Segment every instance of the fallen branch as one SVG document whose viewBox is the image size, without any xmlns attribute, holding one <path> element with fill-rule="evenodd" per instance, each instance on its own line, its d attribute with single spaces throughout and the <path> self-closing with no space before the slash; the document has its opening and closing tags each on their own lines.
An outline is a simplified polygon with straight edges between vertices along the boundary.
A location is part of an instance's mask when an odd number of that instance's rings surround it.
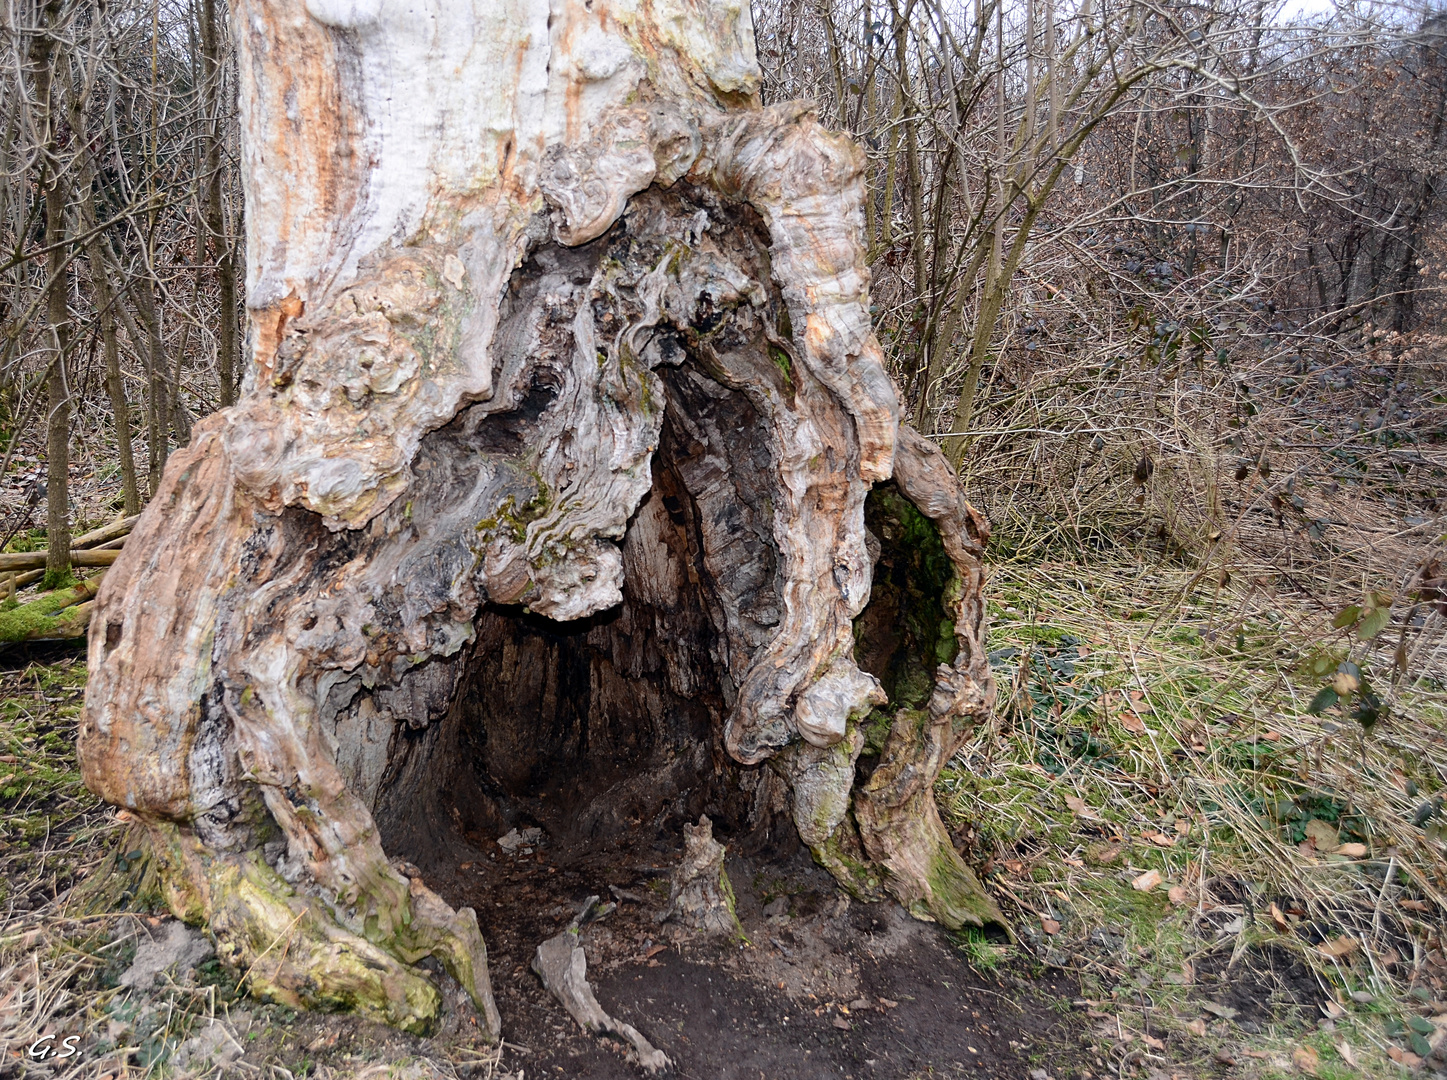
<svg viewBox="0 0 1447 1080">
<path fill-rule="evenodd" d="M 46 564 L 47 550 L 29 552 L 0 553 L 0 572 L 30 571 L 44 568 Z M 108 566 L 114 563 L 121 553 L 117 550 L 71 550 L 71 565 L 83 567 Z"/>
<path fill-rule="evenodd" d="M 90 548 L 99 548 L 124 537 L 130 533 L 140 515 L 131 515 L 83 534 L 71 542 L 72 551 Z"/>
<path fill-rule="evenodd" d="M 72 541 L 72 564 L 82 566 L 108 566 L 114 561 L 93 563 L 77 560 L 75 554 L 86 549 L 96 552 L 117 550 L 123 545 L 126 537 L 134 527 L 139 515 L 132 515 L 83 534 Z M 0 598 L 7 595 L 13 599 L 15 593 L 41 580 L 45 574 L 44 565 L 45 551 L 34 553 L 10 553 L 15 554 L 28 554 L 38 558 L 35 568 L 16 573 L 14 567 L 9 568 L 14 576 L 8 581 L 0 582 Z"/>
</svg>

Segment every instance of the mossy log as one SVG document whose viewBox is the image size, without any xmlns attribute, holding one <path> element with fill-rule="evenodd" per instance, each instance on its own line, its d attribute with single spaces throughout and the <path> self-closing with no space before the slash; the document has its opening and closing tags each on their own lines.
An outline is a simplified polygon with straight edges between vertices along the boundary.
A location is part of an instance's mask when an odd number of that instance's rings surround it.
<svg viewBox="0 0 1447 1080">
<path fill-rule="evenodd" d="M 240 402 L 196 425 L 101 589 L 93 622 L 80 762 L 91 788 L 149 825 L 171 909 L 209 931 L 256 992 L 297 1005 L 352 1008 L 411 1030 L 434 1024 L 444 995 L 419 959 L 430 954 L 472 997 L 491 1035 L 500 1031 L 476 917 L 432 893 L 406 864 L 469 832 L 508 829 L 516 800 L 544 793 L 578 842 L 709 817 L 740 842 L 795 833 L 847 888 L 954 927 L 1000 919 L 986 892 L 951 848 L 930 796 L 939 771 L 995 697 L 983 646 L 983 524 L 937 450 L 903 424 L 869 319 L 861 151 L 796 103 L 761 107 L 748 6 L 740 0 L 520 0 L 415 13 L 405 5 L 245 0 L 238 5 L 251 356 Z"/>
<path fill-rule="evenodd" d="M 73 639 L 85 636 L 99 582 L 84 581 L 69 587 L 51 591 L 23 604 L 10 600 L 0 601 L 0 643 L 13 644 L 36 641 Z"/>
</svg>

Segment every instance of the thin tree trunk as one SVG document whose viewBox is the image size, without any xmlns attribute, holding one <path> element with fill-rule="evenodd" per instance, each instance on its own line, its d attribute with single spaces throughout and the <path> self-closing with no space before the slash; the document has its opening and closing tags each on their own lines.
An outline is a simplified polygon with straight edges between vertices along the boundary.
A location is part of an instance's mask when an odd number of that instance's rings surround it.
<svg viewBox="0 0 1447 1080">
<path fill-rule="evenodd" d="M 68 259 L 65 247 L 67 192 L 56 122 L 55 68 L 59 62 L 53 32 L 61 5 L 54 0 L 41 8 L 42 22 L 31 41 L 30 57 L 43 151 L 40 182 L 44 195 L 47 290 L 47 310 L 52 356 L 46 376 L 47 518 L 47 560 L 44 588 L 55 589 L 66 583 L 70 576 L 69 463 L 70 388 L 67 375 L 70 334 L 68 303 Z"/>
<path fill-rule="evenodd" d="M 71 94 L 67 102 L 69 122 L 81 145 L 86 148 L 79 177 L 78 190 L 82 195 L 76 201 L 80 230 L 85 237 L 85 248 L 102 345 L 105 387 L 110 405 L 116 441 L 124 511 L 127 516 L 138 514 L 141 504 L 135 464 L 130 409 L 120 365 L 117 319 L 119 299 L 111 278 L 112 260 L 109 256 L 109 244 L 97 226 L 99 216 L 96 206 L 97 163 L 91 145 L 84 107 L 78 95 Z"/>
<path fill-rule="evenodd" d="M 93 221 L 86 224 L 87 231 L 93 233 L 88 240 L 86 247 L 91 279 L 95 293 L 105 370 L 105 386 L 111 408 L 117 446 L 118 462 L 122 483 L 124 512 L 129 516 L 139 513 L 141 504 L 134 459 L 129 403 L 126 394 L 120 363 L 116 318 L 117 297 L 110 280 L 108 262 L 104 255 L 102 238 L 93 232 Z"/>
<path fill-rule="evenodd" d="M 169 452 L 170 419 L 169 406 L 171 397 L 169 373 L 159 317 L 154 298 L 154 280 L 149 273 L 149 259 L 147 269 L 133 279 L 130 289 L 140 320 L 139 331 L 143 338 L 135 342 L 137 348 L 145 350 L 147 378 L 146 416 L 148 433 L 148 491 L 154 499 Z"/>
<path fill-rule="evenodd" d="M 224 407 L 235 403 L 237 342 L 237 285 L 233 246 L 227 234 L 222 192 L 223 119 L 219 102 L 222 71 L 220 29 L 215 0 L 200 0 L 199 17 L 203 61 L 202 84 L 203 109 L 207 126 L 202 177 L 205 188 L 205 221 L 215 257 L 218 288 L 219 316 L 217 369 L 220 388 L 220 404 Z"/>
</svg>

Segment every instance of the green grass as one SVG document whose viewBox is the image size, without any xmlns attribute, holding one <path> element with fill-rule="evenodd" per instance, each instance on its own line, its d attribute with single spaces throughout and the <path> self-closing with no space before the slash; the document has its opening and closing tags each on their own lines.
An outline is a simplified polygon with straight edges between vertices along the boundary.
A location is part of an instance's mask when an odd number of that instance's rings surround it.
<svg viewBox="0 0 1447 1080">
<path fill-rule="evenodd" d="M 1420 822 L 1421 808 L 1447 791 L 1447 704 L 1432 678 L 1386 683 L 1391 715 L 1367 735 L 1349 718 L 1305 712 L 1320 680 L 1302 668 L 1301 659 L 1331 637 L 1330 614 L 1221 589 L 1186 594 L 1187 570 L 1060 563 L 996 567 L 990 587 L 990 656 L 1000 695 L 996 713 L 946 769 L 936 790 L 947 824 L 972 839 L 974 860 L 1020 929 L 1022 947 L 1047 962 L 1075 967 L 1087 996 L 1107 1000 L 1126 985 L 1166 1027 L 1184 1031 L 1207 988 L 1193 984 L 1194 966 L 1220 953 L 1247 967 L 1264 949 L 1299 958 L 1346 1006 L 1335 1027 L 1359 1026 L 1356 1049 L 1388 1069 L 1380 1018 L 1422 1011 L 1406 991 L 1426 984 L 1441 999 L 1445 972 L 1423 960 L 1434 944 L 1447 870 L 1439 816 Z M 1308 835 L 1363 847 L 1343 854 L 1301 848 Z M 1320 1050 L 1322 1077 L 1344 1065 L 1328 1045 Z M 1333 959 L 1321 950 L 1343 936 L 1353 943 L 1350 954 Z M 1148 893 L 1130 884 L 1150 870 L 1163 880 Z M 1239 917 L 1242 926 L 1218 941 L 1211 928 Z M 1269 913 L 1271 903 L 1292 911 L 1279 926 Z M 1351 1001 L 1353 989 L 1376 996 L 1370 1007 Z M 1363 665 L 1381 658 L 1357 645 Z"/>
</svg>

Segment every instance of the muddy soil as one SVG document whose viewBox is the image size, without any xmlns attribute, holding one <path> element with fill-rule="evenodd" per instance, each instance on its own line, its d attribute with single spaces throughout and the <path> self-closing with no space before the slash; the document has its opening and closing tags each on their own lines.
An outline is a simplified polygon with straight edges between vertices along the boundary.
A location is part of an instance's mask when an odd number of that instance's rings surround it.
<svg viewBox="0 0 1447 1080">
<path fill-rule="evenodd" d="M 537 944 L 567 926 L 590 894 L 618 906 L 581 930 L 589 978 L 604 1009 L 636 1027 L 675 1062 L 677 1076 L 722 1080 L 770 1078 L 973 1076 L 1025 1079 L 1035 1069 L 1063 1077 L 1079 1073 L 1068 1062 L 1075 1024 L 1068 1005 L 1078 991 L 1065 977 L 1044 973 L 1036 980 L 1015 973 L 979 974 L 941 928 L 908 918 L 895 903 L 866 904 L 849 900 L 802 850 L 776 861 L 730 855 L 725 866 L 734 886 L 744 939 L 710 939 L 658 918 L 667 906 L 667 876 L 679 853 L 660 840 L 643 852 L 616 844 L 567 848 L 548 837 L 510 853 L 473 835 L 471 844 L 454 844 L 421 867 L 428 884 L 452 904 L 474 906 L 489 944 L 493 982 L 507 1042 L 522 1048 L 508 1053 L 508 1066 L 534 1077 L 632 1078 L 640 1075 L 621 1044 L 584 1033 L 544 989 L 529 967 Z"/>
</svg>

